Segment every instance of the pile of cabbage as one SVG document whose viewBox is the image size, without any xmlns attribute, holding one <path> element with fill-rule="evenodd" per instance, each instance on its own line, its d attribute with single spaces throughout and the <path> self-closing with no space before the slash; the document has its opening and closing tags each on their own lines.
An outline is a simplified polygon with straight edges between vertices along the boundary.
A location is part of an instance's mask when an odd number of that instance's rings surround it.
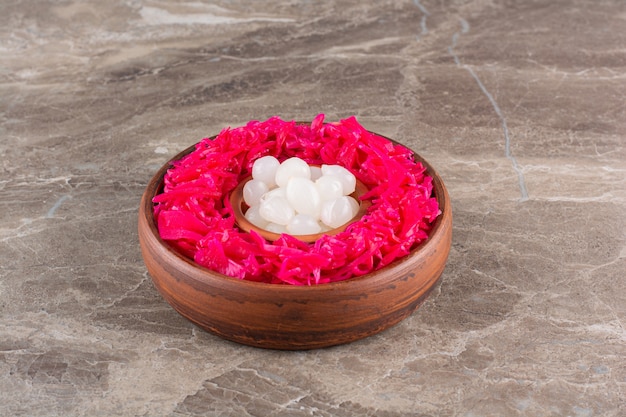
<svg viewBox="0 0 626 417">
<path fill-rule="evenodd" d="M 308 125 L 273 117 L 265 121 L 252 121 L 241 127 L 224 129 L 216 137 L 202 139 L 191 153 L 174 162 L 165 174 L 163 191 L 154 197 L 154 213 L 160 236 L 178 251 L 206 268 L 228 276 L 246 280 L 276 284 L 311 285 L 340 281 L 375 271 L 406 255 L 427 238 L 431 225 L 440 213 L 437 201 L 433 194 L 432 178 L 426 175 L 424 166 L 415 160 L 410 149 L 368 131 L 352 117 L 333 123 L 324 123 L 324 115 L 320 114 Z M 340 165 L 352 172 L 370 190 L 360 198 L 372 203 L 364 216 L 336 235 L 324 235 L 313 243 L 306 243 L 286 233 L 272 243 L 253 231 L 245 232 L 237 227 L 229 198 L 231 192 L 243 179 L 250 176 L 254 161 L 268 154 L 282 160 L 297 156 L 312 165 Z"/>
</svg>

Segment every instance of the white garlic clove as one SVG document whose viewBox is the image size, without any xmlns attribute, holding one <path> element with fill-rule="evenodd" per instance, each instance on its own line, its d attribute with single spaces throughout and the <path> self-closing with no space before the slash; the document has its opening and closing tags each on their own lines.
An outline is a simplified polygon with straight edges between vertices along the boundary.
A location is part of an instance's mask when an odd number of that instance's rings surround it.
<svg viewBox="0 0 626 417">
<path fill-rule="evenodd" d="M 276 184 L 280 187 L 285 187 L 289 179 L 293 177 L 301 177 L 305 178 L 310 179 L 311 175 L 310 166 L 302 159 L 295 157 L 284 160 L 277 169 L 275 179 Z"/>
<path fill-rule="evenodd" d="M 277 188 L 272 189 L 263 195 L 260 199 L 260 203 L 273 197 L 281 197 L 286 199 L 286 192 L 285 188 L 281 187 L 277 187 Z"/>
<path fill-rule="evenodd" d="M 269 223 L 264 229 L 268 231 L 273 233 L 280 234 L 284 233 L 286 234 L 288 233 L 285 225 L 281 225 L 274 223 Z"/>
<path fill-rule="evenodd" d="M 358 214 L 360 207 L 360 203 L 354 198 L 350 196 L 346 196 L 347 199 L 350 205 L 352 214 L 351 218 L 353 218 Z"/>
<path fill-rule="evenodd" d="M 341 180 L 335 176 L 331 175 L 324 175 L 318 179 L 317 179 L 315 183 L 322 201 L 333 200 L 338 198 L 343 195 L 343 185 Z"/>
<path fill-rule="evenodd" d="M 259 212 L 262 217 L 269 222 L 270 222 L 282 225 L 287 225 L 295 215 L 295 211 L 290 205 L 288 201 L 284 198 L 279 196 L 275 196 L 261 201 L 259 208 Z"/>
<path fill-rule="evenodd" d="M 273 188 L 276 184 L 275 179 L 277 170 L 280 165 L 278 159 L 272 156 L 265 156 L 258 159 L 253 163 L 252 170 L 252 177 L 265 183 L 268 185 L 268 188 Z"/>
<path fill-rule="evenodd" d="M 290 222 L 286 227 L 288 233 L 292 235 L 302 235 L 315 234 L 320 232 L 321 228 L 317 220 L 313 217 L 309 215 L 305 214 L 297 214 Z"/>
<path fill-rule="evenodd" d="M 265 230 L 269 222 L 261 216 L 259 211 L 260 205 L 255 205 L 250 207 L 249 207 L 244 216 L 247 220 L 255 226 Z"/>
<path fill-rule="evenodd" d="M 343 194 L 348 195 L 354 192 L 356 188 L 356 179 L 354 175 L 347 169 L 341 166 L 337 165 L 322 165 L 321 168 L 323 174 L 337 177 L 341 181 L 343 188 Z"/>
<path fill-rule="evenodd" d="M 264 182 L 260 180 L 256 179 L 252 179 L 245 184 L 243 188 L 243 194 L 244 202 L 249 206 L 254 206 L 259 204 L 262 196 L 269 191 L 268 185 Z"/>
<path fill-rule="evenodd" d="M 335 200 L 325 201 L 322 205 L 320 215 L 320 219 L 327 225 L 332 228 L 336 228 L 342 226 L 354 217 L 352 204 L 350 201 L 348 196 L 343 196 Z"/>
<path fill-rule="evenodd" d="M 285 187 L 287 200 L 290 204 L 298 213 L 310 215 L 316 219 L 319 218 L 319 214 L 321 203 L 320 193 L 314 183 L 310 179 L 299 177 L 291 177 Z"/>
</svg>

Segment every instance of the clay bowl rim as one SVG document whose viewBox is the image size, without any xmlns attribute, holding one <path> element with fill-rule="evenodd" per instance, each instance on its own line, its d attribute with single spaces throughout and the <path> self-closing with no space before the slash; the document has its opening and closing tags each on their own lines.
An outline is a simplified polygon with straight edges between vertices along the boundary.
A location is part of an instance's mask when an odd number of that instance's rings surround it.
<svg viewBox="0 0 626 417">
<path fill-rule="evenodd" d="M 382 268 L 363 275 L 340 281 L 314 285 L 288 285 L 251 281 L 225 275 L 202 266 L 180 253 L 160 237 L 153 212 L 154 204 L 151 200 L 162 191 L 164 177 L 168 169 L 173 166 L 173 162 L 182 158 L 195 150 L 198 143 L 192 145 L 177 154 L 166 162 L 151 179 L 142 195 L 139 222 L 145 221 L 150 231 L 149 238 L 154 239 L 166 250 L 168 261 L 175 263 L 174 268 L 180 272 L 189 271 L 189 268 L 202 272 L 201 276 L 187 272 L 188 278 L 206 283 L 214 282 L 218 279 L 223 286 L 236 286 L 239 292 L 242 286 L 248 287 L 258 295 L 268 291 L 271 293 L 282 292 L 289 294 L 296 294 L 307 299 L 317 299 L 314 294 L 344 290 L 367 281 L 368 284 L 374 284 L 378 281 L 389 282 L 389 276 L 396 269 L 401 269 L 404 264 L 426 252 L 432 245 L 436 245 L 438 241 L 434 237 L 439 235 L 444 224 L 450 222 L 452 216 L 450 199 L 442 178 L 429 162 L 412 149 L 390 138 L 374 132 L 370 132 L 386 139 L 396 145 L 404 146 L 411 151 L 416 162 L 421 162 L 426 169 L 426 174 L 433 178 L 433 193 L 438 202 L 441 213 L 434 222 L 426 240 L 420 244 L 407 255 L 394 261 Z M 208 138 L 214 140 L 217 135 Z M 435 281 L 439 281 L 439 275 Z"/>
</svg>

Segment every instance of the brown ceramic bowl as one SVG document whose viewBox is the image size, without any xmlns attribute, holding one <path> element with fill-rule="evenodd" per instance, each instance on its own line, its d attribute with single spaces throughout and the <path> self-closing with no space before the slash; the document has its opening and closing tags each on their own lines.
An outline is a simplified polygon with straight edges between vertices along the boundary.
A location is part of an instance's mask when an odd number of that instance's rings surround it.
<svg viewBox="0 0 626 417">
<path fill-rule="evenodd" d="M 200 266 L 171 248 L 159 235 L 153 214 L 153 197 L 162 191 L 164 174 L 172 163 L 165 164 L 150 181 L 143 195 L 139 210 L 138 229 L 142 255 L 155 286 L 168 303 L 181 315 L 207 331 L 229 340 L 256 347 L 289 350 L 301 350 L 327 347 L 350 342 L 373 335 L 398 323 L 412 313 L 426 298 L 437 283 L 444 269 L 451 245 L 452 229 L 452 214 L 449 196 L 441 178 L 428 162 L 416 154 L 416 159 L 424 164 L 434 183 L 434 193 L 442 212 L 435 222 L 428 239 L 406 256 L 373 273 L 344 281 L 313 286 L 296 286 L 251 282 L 225 276 Z M 178 160 L 196 147 L 192 146 L 174 157 L 172 161 Z"/>
</svg>

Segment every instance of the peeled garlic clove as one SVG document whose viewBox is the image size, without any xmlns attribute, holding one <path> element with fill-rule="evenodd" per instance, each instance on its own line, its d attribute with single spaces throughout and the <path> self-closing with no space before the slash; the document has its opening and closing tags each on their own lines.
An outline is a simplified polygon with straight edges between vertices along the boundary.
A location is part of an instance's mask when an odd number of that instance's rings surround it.
<svg viewBox="0 0 626 417">
<path fill-rule="evenodd" d="M 286 227 L 288 233 L 292 235 L 302 235 L 315 234 L 320 232 L 321 228 L 316 219 L 310 215 L 304 214 L 297 214 L 289 223 Z"/>
<path fill-rule="evenodd" d="M 262 217 L 269 222 L 275 223 L 281 225 L 287 225 L 295 215 L 295 211 L 290 205 L 288 201 L 284 198 L 279 196 L 275 196 L 261 201 L 259 208 L 259 212 Z"/>
<path fill-rule="evenodd" d="M 310 179 L 311 175 L 310 166 L 302 159 L 295 157 L 284 160 L 277 169 L 275 179 L 276 184 L 280 187 L 285 187 L 289 179 L 293 177 L 301 177 L 305 178 Z"/>
<path fill-rule="evenodd" d="M 266 183 L 270 189 L 276 185 L 275 180 L 277 170 L 281 163 L 275 157 L 271 156 L 265 156 L 258 159 L 253 163 L 252 170 L 252 177 L 265 183 Z"/>
<path fill-rule="evenodd" d="M 264 182 L 258 179 L 252 179 L 245 184 L 243 188 L 243 192 L 244 202 L 249 206 L 253 206 L 258 205 L 262 196 L 269 191 L 268 185 Z"/>
<path fill-rule="evenodd" d="M 321 203 L 320 193 L 314 183 L 310 179 L 299 177 L 291 177 L 285 187 L 287 200 L 297 213 L 306 214 L 318 219 Z"/>
<path fill-rule="evenodd" d="M 348 195 L 354 192 L 356 188 L 356 178 L 350 171 L 343 167 L 338 165 L 322 165 L 321 168 L 323 175 L 330 175 L 336 177 L 341 181 L 343 188 L 343 194 Z"/>
<path fill-rule="evenodd" d="M 360 203 L 354 198 L 350 196 L 346 196 L 347 199 L 350 205 L 352 214 L 352 218 L 354 218 L 357 214 L 360 208 Z"/>
<path fill-rule="evenodd" d="M 343 225 L 352 219 L 356 213 L 353 213 L 353 204 L 348 200 L 352 197 L 343 196 L 335 200 L 325 201 L 322 205 L 320 215 L 322 222 L 332 228 L 337 228 Z"/>
<path fill-rule="evenodd" d="M 318 190 L 320 197 L 323 201 L 337 199 L 343 195 L 343 185 L 341 180 L 335 176 L 331 175 L 324 175 L 316 180 L 315 184 Z"/>
<path fill-rule="evenodd" d="M 260 203 L 269 199 L 273 197 L 281 197 L 286 199 L 286 192 L 285 188 L 281 187 L 276 188 L 270 190 L 270 191 L 261 196 L 260 201 Z"/>
<path fill-rule="evenodd" d="M 320 221 L 318 223 L 320 227 L 320 233 L 327 232 L 331 230 L 332 230 L 332 228 Z"/>
<path fill-rule="evenodd" d="M 259 211 L 260 205 L 255 205 L 250 207 L 249 207 L 244 216 L 248 221 L 257 227 L 262 228 L 260 229 L 265 229 L 269 222 L 261 216 Z"/>
<path fill-rule="evenodd" d="M 288 233 L 286 227 L 287 226 L 277 224 L 275 223 L 269 223 L 264 229 L 270 232 L 278 234 L 287 233 Z"/>
</svg>

